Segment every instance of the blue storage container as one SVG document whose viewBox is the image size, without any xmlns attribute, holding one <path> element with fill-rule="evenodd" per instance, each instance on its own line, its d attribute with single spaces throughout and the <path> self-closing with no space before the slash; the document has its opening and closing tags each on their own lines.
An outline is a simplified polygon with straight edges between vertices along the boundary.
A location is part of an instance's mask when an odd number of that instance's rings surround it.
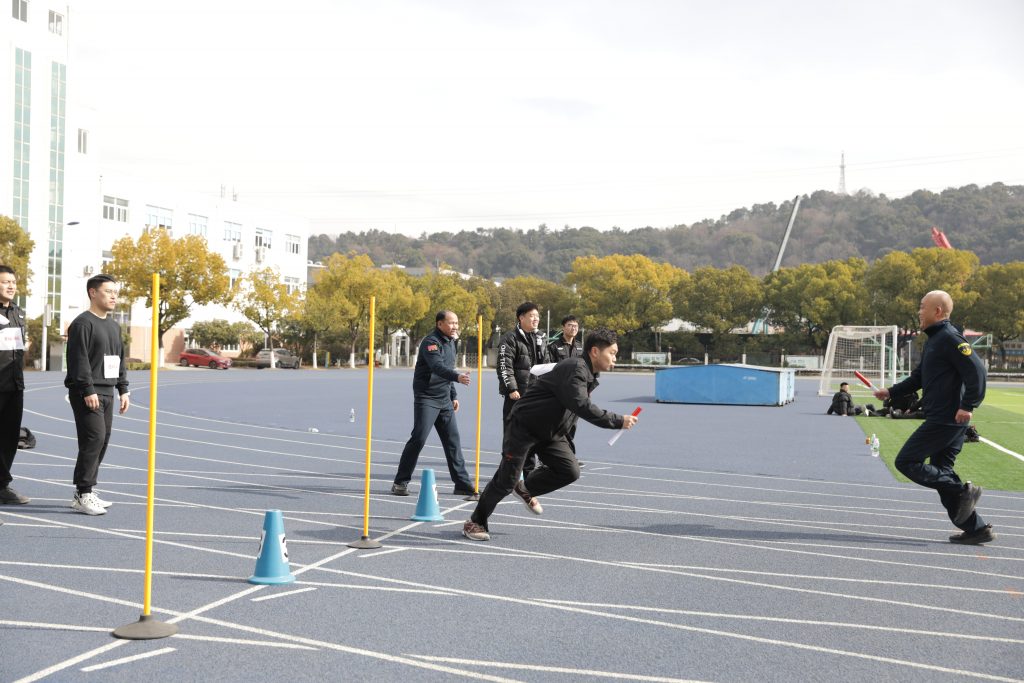
<svg viewBox="0 0 1024 683">
<path fill-rule="evenodd" d="M 716 364 L 668 368 L 658 371 L 655 376 L 655 397 L 658 402 L 677 403 L 739 405 L 767 405 L 780 406 L 793 401 L 795 397 L 795 371 L 790 369 L 731 364 Z"/>
</svg>

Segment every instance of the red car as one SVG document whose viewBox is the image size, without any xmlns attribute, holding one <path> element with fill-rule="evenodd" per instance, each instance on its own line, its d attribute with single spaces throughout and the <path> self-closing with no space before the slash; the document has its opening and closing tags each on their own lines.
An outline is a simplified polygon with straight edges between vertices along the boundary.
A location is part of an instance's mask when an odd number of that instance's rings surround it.
<svg viewBox="0 0 1024 683">
<path fill-rule="evenodd" d="M 211 369 L 228 369 L 232 363 L 231 359 L 219 355 L 214 352 L 207 349 L 197 348 L 187 349 L 180 354 L 179 363 L 182 367 L 194 366 L 199 367 L 208 367 Z"/>
</svg>

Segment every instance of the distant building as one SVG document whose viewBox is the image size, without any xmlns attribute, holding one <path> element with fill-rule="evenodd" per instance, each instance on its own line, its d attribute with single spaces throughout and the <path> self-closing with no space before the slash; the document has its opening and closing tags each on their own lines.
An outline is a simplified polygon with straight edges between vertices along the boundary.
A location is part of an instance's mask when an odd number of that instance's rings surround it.
<svg viewBox="0 0 1024 683">
<path fill-rule="evenodd" d="M 11 14 L 0 17 L 0 132 L 0 157 L 8 161 L 0 165 L 0 213 L 15 219 L 36 243 L 29 265 L 34 274 L 27 283 L 31 294 L 23 303 L 30 319 L 41 316 L 47 303 L 62 331 L 87 307 L 85 284 L 91 275 L 102 272 L 109 261 L 112 243 L 127 234 L 136 239 L 146 226 L 165 225 L 176 238 L 189 233 L 205 236 L 210 249 L 223 255 L 232 281 L 262 267 L 275 267 L 289 288 L 305 289 L 309 228 L 306 219 L 270 213 L 223 196 L 195 196 L 139 178 L 118 177 L 101 167 L 98 141 L 90 134 L 98 114 L 77 104 L 75 72 L 69 58 L 70 14 L 65 3 L 54 9 L 44 3 L 13 0 Z M 193 321 L 215 319 L 242 320 L 241 315 L 221 305 L 195 308 L 192 318 L 183 322 L 163 339 L 166 357 L 174 360 Z M 131 328 L 131 356 L 148 360 L 149 311 L 137 303 L 132 310 L 118 313 L 119 322 Z M 52 340 L 49 367 L 59 369 L 62 356 L 60 340 Z"/>
</svg>

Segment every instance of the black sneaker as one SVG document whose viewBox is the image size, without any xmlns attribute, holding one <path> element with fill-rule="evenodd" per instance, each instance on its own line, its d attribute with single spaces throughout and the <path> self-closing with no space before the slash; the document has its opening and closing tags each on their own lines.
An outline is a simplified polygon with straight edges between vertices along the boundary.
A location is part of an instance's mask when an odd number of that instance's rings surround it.
<svg viewBox="0 0 1024 683">
<path fill-rule="evenodd" d="M 453 491 L 452 495 L 457 496 L 468 496 L 475 495 L 476 491 L 472 489 L 464 488 L 460 487 L 456 487 Z"/>
<path fill-rule="evenodd" d="M 0 488 L 0 504 L 11 504 L 22 505 L 30 503 L 30 499 L 17 493 L 15 490 L 9 487 Z"/>
<path fill-rule="evenodd" d="M 409 496 L 408 484 L 401 484 L 395 483 L 391 488 L 391 494 L 398 496 Z"/>
<path fill-rule="evenodd" d="M 959 544 L 971 544 L 973 545 L 982 544 L 993 541 L 996 537 L 992 530 L 992 525 L 990 524 L 972 532 L 963 532 L 949 536 L 949 542 Z"/>
<path fill-rule="evenodd" d="M 982 493 L 982 488 L 968 481 L 965 485 L 960 497 L 956 514 L 952 522 L 956 525 L 962 524 L 969 519 Z"/>
</svg>

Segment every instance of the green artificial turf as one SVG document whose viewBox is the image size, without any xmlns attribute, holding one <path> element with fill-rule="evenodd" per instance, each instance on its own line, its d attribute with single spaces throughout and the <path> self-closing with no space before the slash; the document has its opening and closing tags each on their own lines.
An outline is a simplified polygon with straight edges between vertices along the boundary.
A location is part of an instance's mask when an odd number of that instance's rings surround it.
<svg viewBox="0 0 1024 683">
<path fill-rule="evenodd" d="M 1024 455 L 1024 387 L 995 387 L 989 386 L 984 404 L 974 413 L 973 422 L 981 436 L 1019 454 Z M 1024 491 L 1024 462 L 983 443 L 966 443 L 956 462 L 956 471 L 962 480 L 969 480 L 986 488 L 1010 491 Z M 858 417 L 858 421 L 867 436 L 877 433 L 880 443 L 880 456 L 898 481 L 910 481 L 896 470 L 893 464 L 896 455 L 910 434 L 922 423 L 918 420 L 893 420 L 888 418 Z"/>
</svg>

